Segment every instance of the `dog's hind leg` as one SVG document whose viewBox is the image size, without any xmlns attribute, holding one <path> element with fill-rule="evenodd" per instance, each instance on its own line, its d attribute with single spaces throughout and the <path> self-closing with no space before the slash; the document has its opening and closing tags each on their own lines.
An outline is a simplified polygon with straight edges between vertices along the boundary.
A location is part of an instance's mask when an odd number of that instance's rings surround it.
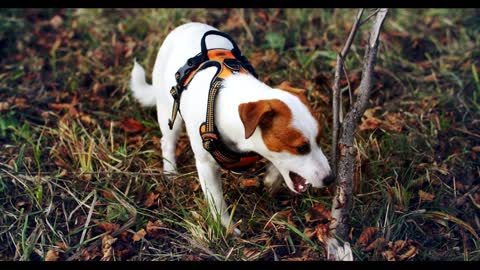
<svg viewBox="0 0 480 270">
<path fill-rule="evenodd" d="M 282 176 L 276 167 L 272 164 L 270 164 L 267 169 L 266 175 L 264 179 L 264 183 L 266 187 L 267 187 L 272 195 L 276 193 L 280 188 L 282 183 Z"/>
<path fill-rule="evenodd" d="M 196 165 L 198 172 L 200 183 L 211 212 L 213 216 L 217 221 L 220 216 L 221 223 L 224 227 L 229 228 L 233 224 L 230 224 L 230 216 L 227 210 L 227 206 L 223 194 L 222 183 L 221 179 L 220 168 L 214 161 L 210 161 L 207 159 L 200 159 L 196 157 Z M 236 227 L 233 232 L 238 235 L 242 234 Z"/>
<path fill-rule="evenodd" d="M 177 119 L 174 123 L 173 128 L 170 130 L 168 123 L 170 114 L 165 110 L 165 104 L 161 103 L 157 103 L 157 115 L 159 124 L 162 134 L 161 143 L 161 147 L 163 159 L 163 163 L 164 173 L 169 173 L 174 174 L 178 173 L 176 164 L 175 155 L 176 145 L 183 126 L 183 120 L 181 115 L 177 115 Z"/>
</svg>

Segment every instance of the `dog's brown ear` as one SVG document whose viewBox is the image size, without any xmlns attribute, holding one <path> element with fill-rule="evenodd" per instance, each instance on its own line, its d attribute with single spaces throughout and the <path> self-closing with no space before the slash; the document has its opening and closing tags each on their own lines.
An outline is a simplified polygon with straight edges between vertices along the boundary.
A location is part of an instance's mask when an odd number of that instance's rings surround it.
<svg viewBox="0 0 480 270">
<path fill-rule="evenodd" d="M 245 139 L 248 139 L 254 132 L 256 128 L 263 119 L 272 112 L 272 108 L 268 100 L 260 100 L 260 101 L 244 103 L 240 104 L 238 108 L 240 117 L 245 129 Z"/>
</svg>

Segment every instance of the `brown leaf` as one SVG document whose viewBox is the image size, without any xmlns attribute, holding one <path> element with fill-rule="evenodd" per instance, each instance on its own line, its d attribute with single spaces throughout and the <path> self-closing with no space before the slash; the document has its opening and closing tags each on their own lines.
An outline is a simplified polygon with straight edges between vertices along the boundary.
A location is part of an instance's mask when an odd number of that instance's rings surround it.
<svg viewBox="0 0 480 270">
<path fill-rule="evenodd" d="M 297 228 L 297 227 L 293 220 L 293 211 L 290 211 L 287 217 L 287 222 L 294 227 Z"/>
<path fill-rule="evenodd" d="M 253 187 L 257 186 L 257 182 L 258 183 L 256 179 L 243 179 L 240 181 L 240 185 L 243 187 L 249 187 L 253 186 Z"/>
<path fill-rule="evenodd" d="M 110 233 L 116 231 L 121 227 L 119 226 L 121 225 L 112 223 L 106 222 L 96 225 L 99 226 L 97 227 L 105 231 Z"/>
<path fill-rule="evenodd" d="M 141 135 L 137 135 L 129 138 L 128 137 L 127 144 L 136 144 L 141 143 L 143 139 Z"/>
<path fill-rule="evenodd" d="M 374 117 L 370 117 L 372 118 L 368 118 L 362 121 L 361 125 L 359 127 L 360 130 L 369 130 L 376 129 L 380 127 L 382 123 L 382 120 L 379 119 Z"/>
<path fill-rule="evenodd" d="M 306 222 L 310 222 L 323 221 L 329 220 L 331 216 L 331 214 L 330 210 L 326 209 L 324 205 L 320 203 L 317 203 L 310 209 L 308 213 L 305 214 L 305 218 Z"/>
<path fill-rule="evenodd" d="M 109 190 L 103 190 L 102 192 L 102 196 L 107 199 L 114 199 L 115 197 L 111 191 Z"/>
<path fill-rule="evenodd" d="M 101 261 L 109 261 L 112 259 L 114 250 L 112 246 L 115 242 L 116 242 L 117 238 L 114 238 L 110 235 L 105 235 L 102 239 L 102 252 L 103 256 L 101 259 Z"/>
<path fill-rule="evenodd" d="M 396 261 L 394 252 L 393 252 L 390 250 L 383 252 L 382 255 L 387 261 Z"/>
<path fill-rule="evenodd" d="M 79 118 L 82 123 L 86 125 L 93 126 L 97 124 L 97 121 L 89 115 L 85 114 L 81 114 Z"/>
<path fill-rule="evenodd" d="M 316 226 L 316 230 L 315 230 L 317 238 L 321 244 L 322 243 L 325 244 L 326 242 L 330 237 L 330 227 L 329 229 L 330 224 L 328 223 L 326 224 L 319 224 Z"/>
<path fill-rule="evenodd" d="M 161 235 L 161 227 L 165 227 L 165 226 L 161 220 L 157 220 L 154 222 L 148 221 L 146 228 L 146 231 L 149 237 L 156 239 L 163 235 L 162 233 Z"/>
<path fill-rule="evenodd" d="M 375 250 L 379 250 L 381 251 L 386 242 L 385 238 L 381 237 L 376 239 L 373 242 L 365 248 L 365 251 L 368 252 Z"/>
<path fill-rule="evenodd" d="M 472 147 L 472 151 L 476 152 L 480 152 L 480 145 Z M 1 108 L 0 110 L 1 112 Z"/>
<path fill-rule="evenodd" d="M 417 253 L 417 248 L 414 246 L 410 246 L 408 250 L 397 258 L 401 261 L 402 261 L 410 259 L 414 257 Z"/>
<path fill-rule="evenodd" d="M 366 227 L 359 237 L 357 241 L 357 243 L 358 243 L 363 246 L 366 247 L 372 238 L 378 230 L 378 228 L 374 227 Z"/>
<path fill-rule="evenodd" d="M 435 195 L 424 191 L 423 190 L 419 190 L 418 193 L 419 196 L 421 201 L 425 201 L 429 202 L 433 200 L 435 197 Z"/>
<path fill-rule="evenodd" d="M 142 229 L 140 230 L 134 234 L 133 238 L 133 242 L 135 242 L 139 241 L 144 238 L 147 233 L 145 230 L 146 229 Z"/>
<path fill-rule="evenodd" d="M 159 197 L 159 194 L 156 194 L 152 192 L 148 192 L 150 193 L 147 193 L 146 199 L 144 203 L 144 206 L 148 208 L 154 205 L 155 204 L 155 200 Z"/>
<path fill-rule="evenodd" d="M 392 244 L 393 243 L 389 242 L 389 246 L 392 250 L 394 253 L 398 253 L 404 249 L 407 245 L 407 242 L 404 240 L 398 240 L 394 242 L 392 246 Z"/>
<path fill-rule="evenodd" d="M 388 131 L 394 132 L 398 133 L 401 132 L 404 124 L 401 113 L 388 113 L 384 115 L 386 121 L 383 121 L 382 126 L 382 128 L 386 129 Z"/>
<path fill-rule="evenodd" d="M 310 239 L 312 239 L 316 234 L 316 230 L 314 230 L 310 228 L 306 227 L 308 228 L 305 228 L 303 234 L 304 232 L 304 235 L 308 237 Z"/>
<path fill-rule="evenodd" d="M 45 261 L 58 261 L 59 257 L 59 252 L 52 249 L 49 249 L 45 257 Z"/>
<path fill-rule="evenodd" d="M 9 106 L 9 103 L 7 102 L 0 102 L 0 112 L 8 110 Z"/>
<path fill-rule="evenodd" d="M 175 157 L 178 158 L 183 154 L 184 154 L 187 152 L 189 145 L 189 141 L 188 137 L 182 137 L 184 136 L 180 137 L 177 143 L 175 150 Z"/>
<path fill-rule="evenodd" d="M 135 133 L 140 131 L 144 129 L 144 126 L 138 121 L 132 118 L 124 118 L 120 123 L 120 127 L 127 133 Z"/>
<path fill-rule="evenodd" d="M 59 247 L 64 251 L 66 251 L 70 248 L 63 242 L 58 241 L 54 243 L 56 244 L 55 245 Z"/>
<path fill-rule="evenodd" d="M 15 107 L 22 109 L 23 108 L 29 108 L 30 106 L 31 105 L 27 104 L 27 100 L 24 98 L 16 98 L 15 97 L 14 102 Z"/>
</svg>

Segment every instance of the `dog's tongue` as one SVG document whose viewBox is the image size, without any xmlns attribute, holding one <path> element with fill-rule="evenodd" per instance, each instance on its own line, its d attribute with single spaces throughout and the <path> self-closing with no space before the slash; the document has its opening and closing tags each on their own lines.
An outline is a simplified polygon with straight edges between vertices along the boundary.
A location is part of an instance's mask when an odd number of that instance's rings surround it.
<svg viewBox="0 0 480 270">
<path fill-rule="evenodd" d="M 308 187 L 305 179 L 299 175 L 293 172 L 290 172 L 289 175 L 293 183 L 295 191 L 301 193 L 307 190 L 307 186 Z"/>
</svg>

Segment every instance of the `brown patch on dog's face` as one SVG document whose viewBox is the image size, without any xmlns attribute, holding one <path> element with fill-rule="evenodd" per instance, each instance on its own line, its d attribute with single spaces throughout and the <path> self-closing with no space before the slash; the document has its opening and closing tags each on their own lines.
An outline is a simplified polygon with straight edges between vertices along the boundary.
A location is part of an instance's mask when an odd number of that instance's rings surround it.
<svg viewBox="0 0 480 270">
<path fill-rule="evenodd" d="M 253 133 L 258 125 L 262 131 L 262 139 L 269 150 L 275 152 L 287 151 L 296 155 L 303 155 L 310 152 L 310 144 L 308 139 L 304 137 L 300 131 L 291 126 L 292 117 L 292 113 L 289 107 L 283 102 L 277 99 L 273 99 L 269 100 L 262 100 L 255 102 L 251 102 L 240 104 L 239 109 L 239 114 L 245 129 L 245 136 L 247 140 Z"/>
<path fill-rule="evenodd" d="M 306 90 L 304 89 L 292 87 L 290 83 L 288 81 L 284 81 L 279 85 L 276 88 L 290 93 L 298 97 L 303 104 L 307 107 L 313 118 L 317 121 L 318 125 L 318 129 L 316 137 L 316 141 L 317 145 L 320 145 L 320 142 L 322 130 L 322 126 L 319 121 L 306 97 Z"/>
</svg>

